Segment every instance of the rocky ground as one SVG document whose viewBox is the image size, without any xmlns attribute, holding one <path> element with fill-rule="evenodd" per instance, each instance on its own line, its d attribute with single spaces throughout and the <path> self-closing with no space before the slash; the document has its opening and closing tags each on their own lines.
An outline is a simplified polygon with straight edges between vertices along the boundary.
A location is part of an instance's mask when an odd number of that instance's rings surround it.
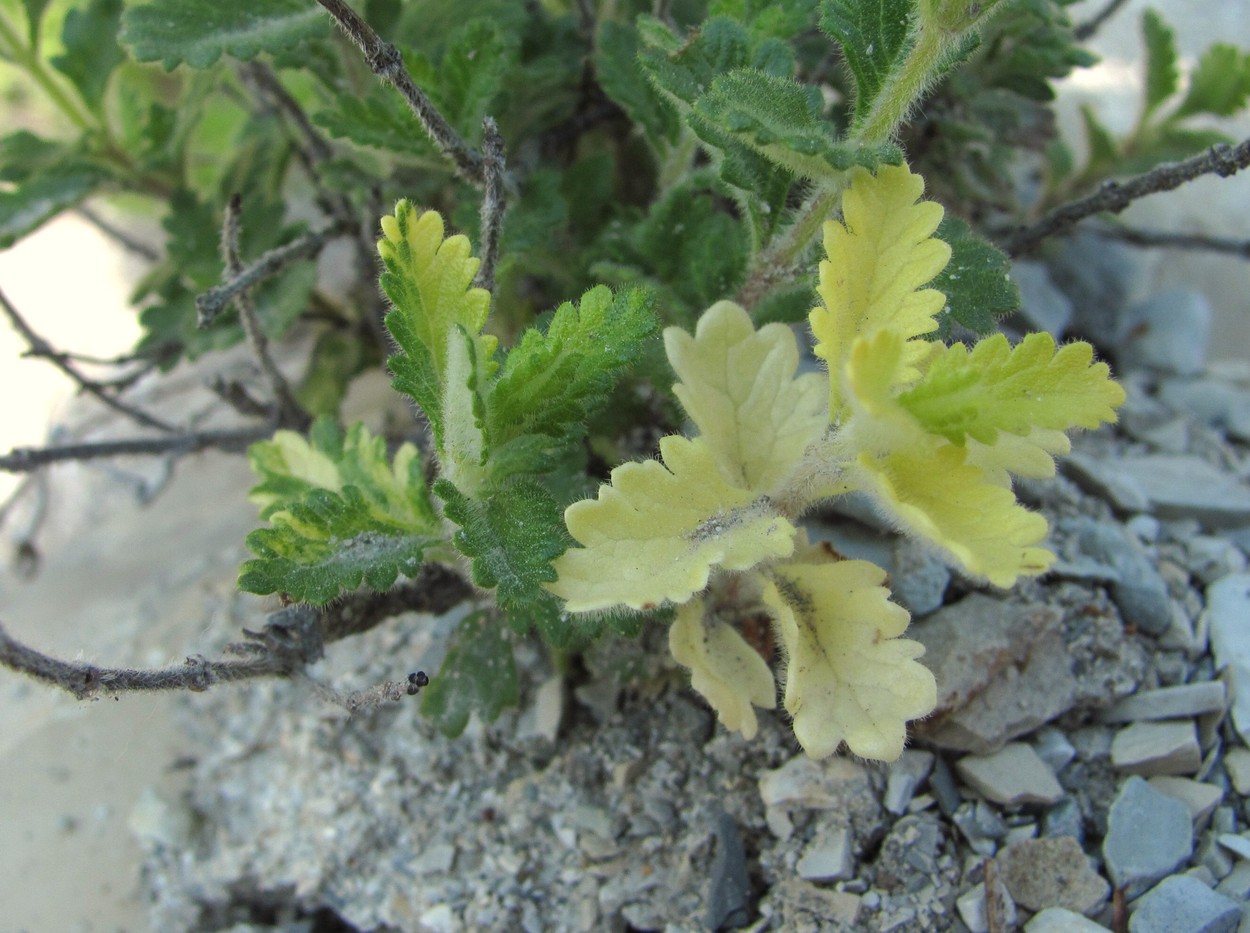
<svg viewBox="0 0 1250 933">
<path fill-rule="evenodd" d="M 893 767 L 837 758 L 815 764 L 800 753 L 782 716 L 766 714 L 752 742 L 727 734 L 666 661 L 661 631 L 635 643 L 600 644 L 568 677 L 555 676 L 537 646 L 522 645 L 523 707 L 452 742 L 435 735 L 411 702 L 349 719 L 293 683 L 248 686 L 183 701 L 183 729 L 195 748 L 184 795 L 146 795 L 130 819 L 146 852 L 145 879 L 155 929 L 412 930 L 805 930 L 1219 933 L 1250 929 L 1250 570 L 1250 456 L 1250 363 L 1203 364 L 1205 302 L 1196 290 L 1164 294 L 1128 308 L 1116 301 L 1115 279 L 1131 267 L 1129 256 L 1105 241 L 1073 242 L 1070 262 L 1021 272 L 1027 315 L 1061 333 L 1119 333 L 1113 345 L 1128 397 L 1119 428 L 1081 437 L 1056 481 L 1024 484 L 1021 497 L 1049 516 L 1058 563 L 1050 575 L 1009 592 L 986 590 L 948 571 L 929 551 L 895 539 L 854 503 L 812 526 L 842 550 L 886 565 L 939 683 L 939 707 Z M 454 619 L 413 616 L 334 648 L 318 673 L 342 686 L 362 686 L 421 668 L 434 672 Z M 210 635 L 219 645 L 256 620 L 257 604 L 222 587 L 215 596 Z"/>
</svg>

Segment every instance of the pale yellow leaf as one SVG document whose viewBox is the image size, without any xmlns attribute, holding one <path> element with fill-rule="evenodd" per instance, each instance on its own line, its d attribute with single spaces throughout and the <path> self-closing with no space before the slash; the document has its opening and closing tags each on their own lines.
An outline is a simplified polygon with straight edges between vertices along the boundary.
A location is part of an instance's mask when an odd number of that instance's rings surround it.
<svg viewBox="0 0 1250 933">
<path fill-rule="evenodd" d="M 569 549 L 554 564 L 559 578 L 547 588 L 565 601 L 568 611 L 583 612 L 622 606 L 643 610 L 668 602 L 683 603 L 706 586 L 712 569 L 743 570 L 792 553 L 795 528 L 777 513 L 767 498 L 730 484 L 720 475 L 712 449 L 701 439 L 692 440 L 673 435 L 660 440 L 664 464 L 654 461 L 625 464 L 612 470 L 611 485 L 601 486 L 598 498 L 573 504 L 565 512 L 566 527 L 582 547 Z"/>
<path fill-rule="evenodd" d="M 825 378 L 814 372 L 795 377 L 800 357 L 792 329 L 780 324 L 767 324 L 757 332 L 745 310 L 732 302 L 721 301 L 709 308 L 699 320 L 694 337 L 679 328 L 668 328 L 664 335 L 668 359 L 681 380 L 673 389 L 714 454 L 723 477 L 732 484 L 767 495 L 777 490 L 792 473 L 807 448 L 823 431 L 827 423 Z"/>
<path fill-rule="evenodd" d="M 727 729 L 740 732 L 747 739 L 753 738 L 759 728 L 754 707 L 773 709 L 776 702 L 776 688 L 772 672 L 758 652 L 752 648 L 733 626 L 720 619 L 704 599 L 697 597 L 679 608 L 669 634 L 669 645 L 674 658 L 691 671 L 692 687 L 706 699 Z"/>
<path fill-rule="evenodd" d="M 814 561 L 808 553 L 806 562 L 776 564 L 768 570 L 762 600 L 774 617 L 787 655 L 784 706 L 793 717 L 794 733 L 809 756 L 819 759 L 834 753 L 844 741 L 855 755 L 887 761 L 897 760 L 905 745 L 907 721 L 930 714 L 936 703 L 936 686 L 932 674 L 916 660 L 925 650 L 918 642 L 898 637 L 907 629 L 908 612 L 890 601 L 883 569 L 863 560 L 840 561 L 828 556 Z"/>
</svg>

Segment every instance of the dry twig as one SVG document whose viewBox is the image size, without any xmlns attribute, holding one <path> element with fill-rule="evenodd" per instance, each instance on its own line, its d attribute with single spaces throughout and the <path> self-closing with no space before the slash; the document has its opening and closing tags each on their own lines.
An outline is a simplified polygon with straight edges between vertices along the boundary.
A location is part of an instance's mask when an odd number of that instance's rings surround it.
<svg viewBox="0 0 1250 933">
<path fill-rule="evenodd" d="M 0 455 L 0 470 L 15 473 L 29 472 L 53 463 L 68 461 L 78 461 L 132 455 L 183 455 L 208 449 L 216 449 L 233 452 L 245 449 L 250 443 L 270 436 L 274 429 L 273 425 L 266 425 L 240 429 L 209 431 L 196 431 L 151 438 L 134 438 L 37 448 L 15 448 L 6 455 Z"/>
</svg>

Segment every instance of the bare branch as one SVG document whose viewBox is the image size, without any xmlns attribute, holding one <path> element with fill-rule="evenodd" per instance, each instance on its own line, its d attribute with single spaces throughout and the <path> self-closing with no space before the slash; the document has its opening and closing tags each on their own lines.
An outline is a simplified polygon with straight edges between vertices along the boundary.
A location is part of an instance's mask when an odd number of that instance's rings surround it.
<svg viewBox="0 0 1250 933">
<path fill-rule="evenodd" d="M 1178 163 L 1165 164 L 1123 182 L 1106 181 L 1094 194 L 1056 208 L 1032 225 L 1017 229 L 1007 240 L 1004 248 L 1013 258 L 1027 253 L 1045 239 L 1090 216 L 1101 213 L 1119 213 L 1137 199 L 1150 194 L 1174 189 L 1187 182 L 1206 174 L 1228 177 L 1250 165 L 1250 138 L 1233 147 L 1223 144 L 1212 147 L 1204 153 Z"/>
<path fill-rule="evenodd" d="M 1079 41 L 1084 41 L 1090 38 L 1122 7 L 1126 4 L 1127 0 L 1108 0 L 1104 7 L 1097 13 L 1089 19 L 1075 26 L 1073 30 L 1073 37 Z"/>
<path fill-rule="evenodd" d="M 506 208 L 504 183 L 506 166 L 503 140 L 495 120 L 488 116 L 483 121 L 483 136 L 485 187 L 480 213 L 481 227 L 481 262 L 476 279 L 477 285 L 493 293 L 503 219 Z"/>
<path fill-rule="evenodd" d="M 1227 254 L 1244 259 L 1250 260 L 1250 240 L 1244 240 L 1200 234 L 1177 233 L 1116 226 L 1102 226 L 1091 230 L 1095 235 L 1141 247 L 1204 251 Z"/>
<path fill-rule="evenodd" d="M 270 436 L 275 428 L 272 424 L 242 429 L 194 432 L 150 438 L 136 438 L 39 448 L 14 448 L 8 455 L 0 455 L 0 470 L 16 473 L 30 472 L 53 463 L 68 461 L 77 461 L 134 455 L 183 455 L 207 449 L 238 451 L 245 449 L 250 443 Z"/>
<path fill-rule="evenodd" d="M 318 0 L 345 34 L 362 52 L 371 70 L 400 93 L 423 128 L 438 148 L 454 165 L 460 175 L 475 186 L 483 187 L 486 182 L 482 155 L 465 143 L 407 72 L 400 53 L 395 46 L 382 40 L 372 27 L 343 0 Z"/>
<path fill-rule="evenodd" d="M 156 262 L 162 257 L 159 250 L 137 239 L 105 219 L 85 205 L 79 205 L 74 211 L 125 249 L 150 262 Z"/>
<path fill-rule="evenodd" d="M 324 656 L 324 645 L 375 627 L 388 618 L 405 611 L 442 614 L 471 596 L 473 588 L 454 572 L 437 565 L 426 565 L 416 578 L 383 594 L 355 593 L 320 611 L 308 606 L 290 606 L 270 615 L 262 632 L 243 631 L 247 640 L 226 645 L 227 659 L 210 660 L 198 655 L 188 657 L 183 665 L 152 670 L 99 667 L 93 664 L 69 662 L 48 656 L 13 639 L 0 625 L 0 665 L 70 692 L 79 699 L 135 691 L 180 690 L 203 691 L 215 685 L 266 676 L 302 677 L 304 669 Z M 319 695 L 352 711 L 367 709 L 414 693 L 429 680 L 417 671 L 404 682 L 387 682 L 369 689 L 342 695 L 321 684 L 314 685 Z"/>
<path fill-rule="evenodd" d="M 199 295 L 196 300 L 198 327 L 205 328 L 210 326 L 226 307 L 244 290 L 279 272 L 287 265 L 297 260 L 314 254 L 330 240 L 346 232 L 348 226 L 341 222 L 335 222 L 324 228 L 306 233 L 289 242 L 268 251 L 221 284 Z"/>
<path fill-rule="evenodd" d="M 0 306 L 15 328 L 27 342 L 33 354 L 47 359 L 78 385 L 80 389 L 92 395 L 105 404 L 136 422 L 162 431 L 173 432 L 176 428 L 138 408 L 121 401 L 105 390 L 101 384 L 88 378 L 77 370 L 64 354 L 60 354 L 41 336 L 32 329 L 0 289 Z"/>
<path fill-rule="evenodd" d="M 310 420 L 292 394 L 288 384 L 269 353 L 267 336 L 261 327 L 249 288 L 244 288 L 234 297 L 239 318 L 261 371 L 269 382 L 281 423 L 303 430 Z M 227 273 L 234 278 L 240 276 L 243 270 L 239 252 L 241 196 L 237 193 L 230 198 L 225 211 L 222 236 L 222 251 Z"/>
</svg>

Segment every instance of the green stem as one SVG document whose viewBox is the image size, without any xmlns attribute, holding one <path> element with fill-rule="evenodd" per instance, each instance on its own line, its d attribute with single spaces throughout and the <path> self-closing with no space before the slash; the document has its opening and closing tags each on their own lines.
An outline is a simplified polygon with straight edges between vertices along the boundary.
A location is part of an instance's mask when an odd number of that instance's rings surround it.
<svg viewBox="0 0 1250 933">
<path fill-rule="evenodd" d="M 852 134 L 852 140 L 866 144 L 876 144 L 889 140 L 932 80 L 939 62 L 949 47 L 948 39 L 935 28 L 922 28 L 916 43 L 901 68 L 894 72 L 874 100 L 872 109 Z"/>
<path fill-rule="evenodd" d="M 87 132 L 99 129 L 78 107 L 62 89 L 33 49 L 23 44 L 17 32 L 5 17 L 0 16 L 0 38 L 7 46 L 14 63 L 26 71 L 43 90 L 51 100 L 80 131 Z"/>
</svg>

